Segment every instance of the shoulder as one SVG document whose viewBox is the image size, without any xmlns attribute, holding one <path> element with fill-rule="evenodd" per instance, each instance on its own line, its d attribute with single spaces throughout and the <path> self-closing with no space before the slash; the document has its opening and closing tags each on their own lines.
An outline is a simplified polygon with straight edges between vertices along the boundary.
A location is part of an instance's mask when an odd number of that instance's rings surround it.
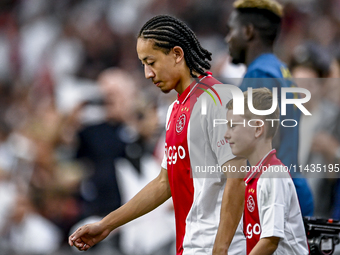
<svg viewBox="0 0 340 255">
<path fill-rule="evenodd" d="M 263 173 L 261 177 L 268 178 L 291 178 L 289 173 L 289 169 L 284 165 L 280 165 L 276 164 L 278 165 L 271 165 L 264 169 L 265 172 Z"/>
<path fill-rule="evenodd" d="M 197 91 L 199 92 L 198 99 L 196 100 L 200 101 L 204 99 L 205 103 L 208 107 L 211 106 L 222 106 L 224 109 L 226 105 L 232 98 L 232 94 L 231 91 L 234 87 L 236 89 L 238 88 L 234 85 L 226 84 L 222 84 L 220 81 L 213 77 L 214 76 L 209 75 L 202 79 L 198 82 L 199 89 Z"/>
<path fill-rule="evenodd" d="M 172 110 L 175 104 L 179 102 L 176 100 L 172 103 L 171 104 L 168 108 L 167 113 L 167 119 L 166 117 L 167 121 L 169 119 L 172 112 Z"/>
<path fill-rule="evenodd" d="M 171 104 L 170 104 L 168 108 L 168 113 L 170 111 L 171 112 L 173 108 L 174 104 L 178 102 L 178 100 L 173 101 Z"/>
<path fill-rule="evenodd" d="M 290 74 L 288 69 L 286 65 L 273 54 L 263 54 L 254 60 L 249 66 L 245 75 L 245 78 L 289 78 Z"/>
<path fill-rule="evenodd" d="M 271 165 L 273 166 L 269 166 L 261 176 L 258 183 L 260 186 L 262 191 L 263 190 L 268 190 L 266 191 L 271 192 L 275 189 L 279 189 L 283 191 L 287 191 L 287 189 L 290 189 L 290 186 L 294 185 L 287 167 L 283 165 Z"/>
<path fill-rule="evenodd" d="M 172 112 L 172 110 L 174 106 L 174 104 L 178 102 L 176 99 L 168 108 L 166 118 L 166 127 L 167 125 L 169 120 Z"/>
<path fill-rule="evenodd" d="M 218 80 L 213 76 L 212 76 L 210 72 L 208 73 L 209 75 L 205 77 L 203 81 L 212 86 L 212 85 L 216 84 L 220 84 L 223 83 Z"/>
</svg>

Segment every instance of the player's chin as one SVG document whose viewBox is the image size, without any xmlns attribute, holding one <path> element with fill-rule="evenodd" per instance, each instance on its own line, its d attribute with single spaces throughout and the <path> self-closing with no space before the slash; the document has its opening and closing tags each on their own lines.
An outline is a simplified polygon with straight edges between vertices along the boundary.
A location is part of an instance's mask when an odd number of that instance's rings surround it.
<svg viewBox="0 0 340 255">
<path fill-rule="evenodd" d="M 230 145 L 232 153 L 234 154 L 232 155 L 238 156 L 242 156 L 239 150 L 238 151 L 236 147 L 235 149 L 235 145 Z"/>
<path fill-rule="evenodd" d="M 160 88 L 162 92 L 166 94 L 170 92 L 172 90 L 167 88 L 162 87 Z"/>
</svg>

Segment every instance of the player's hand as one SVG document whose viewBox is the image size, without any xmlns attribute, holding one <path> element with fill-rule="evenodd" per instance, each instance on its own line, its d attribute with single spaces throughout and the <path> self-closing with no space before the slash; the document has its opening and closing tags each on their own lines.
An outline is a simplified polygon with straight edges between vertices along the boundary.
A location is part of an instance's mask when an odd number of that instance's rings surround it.
<svg viewBox="0 0 340 255">
<path fill-rule="evenodd" d="M 69 245 L 71 246 L 75 246 L 78 250 L 82 251 L 86 251 L 87 250 L 104 239 L 109 235 L 110 231 L 109 229 L 102 226 L 101 222 L 95 222 L 97 223 L 87 224 L 77 229 L 69 238 Z"/>
</svg>

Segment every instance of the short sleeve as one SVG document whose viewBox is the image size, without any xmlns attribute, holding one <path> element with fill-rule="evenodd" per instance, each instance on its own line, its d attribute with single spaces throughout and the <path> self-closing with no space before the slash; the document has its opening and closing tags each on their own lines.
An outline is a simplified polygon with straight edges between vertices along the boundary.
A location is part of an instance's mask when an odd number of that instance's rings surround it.
<svg viewBox="0 0 340 255">
<path fill-rule="evenodd" d="M 165 169 L 167 169 L 167 154 L 166 156 L 167 152 L 166 154 L 166 149 L 164 149 L 164 153 L 163 158 L 161 163 L 161 167 Z"/>
<path fill-rule="evenodd" d="M 275 236 L 275 237 L 284 238 L 285 212 L 285 207 L 287 207 L 285 200 L 285 196 L 290 194 L 286 187 L 287 178 L 278 178 L 266 177 L 268 178 L 261 177 L 259 181 L 258 180 L 257 195 L 258 207 L 261 226 L 262 230 L 260 238 L 270 237 Z"/>
<path fill-rule="evenodd" d="M 172 112 L 173 106 L 177 101 L 177 100 L 173 102 L 169 107 L 167 111 L 166 122 L 165 127 L 167 133 L 167 131 L 168 127 L 170 123 L 169 122 L 170 117 Z M 164 153 L 163 158 L 161 164 L 161 166 L 162 168 L 167 169 L 167 159 L 166 142 L 166 137 L 165 139 Z"/>
<path fill-rule="evenodd" d="M 208 135 L 208 140 L 213 151 L 216 157 L 218 164 L 221 165 L 236 157 L 232 153 L 231 149 L 228 142 L 224 137 L 227 129 L 227 124 L 223 121 L 226 121 L 226 116 L 227 112 L 226 105 L 230 100 L 232 96 L 230 92 L 227 88 L 225 84 L 215 84 L 214 88 L 220 96 L 222 105 L 217 106 L 210 101 L 210 109 L 208 105 L 207 122 L 206 120 L 207 125 Z"/>
</svg>

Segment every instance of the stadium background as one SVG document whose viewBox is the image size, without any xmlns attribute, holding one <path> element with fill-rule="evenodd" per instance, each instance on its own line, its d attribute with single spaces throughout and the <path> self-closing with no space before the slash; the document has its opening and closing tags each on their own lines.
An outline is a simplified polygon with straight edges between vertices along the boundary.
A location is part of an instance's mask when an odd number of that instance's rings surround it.
<svg viewBox="0 0 340 255">
<path fill-rule="evenodd" d="M 227 32 L 226 24 L 232 8 L 232 1 L 212 0 L 62 0 L 55 1 L 37 0 L 1 0 L 0 5 L 0 254 L 74 254 L 78 252 L 68 246 L 66 241 L 72 226 L 85 217 L 83 202 L 87 199 L 95 199 L 95 194 L 88 192 L 90 188 L 84 184 L 93 172 L 89 164 L 76 157 L 79 146 L 78 135 L 84 128 L 104 121 L 108 103 L 102 99 L 106 96 L 120 103 L 110 107 L 116 112 L 111 117 L 124 126 L 129 133 L 120 136 L 127 161 L 115 161 L 120 172 L 126 176 L 117 176 L 123 203 L 157 173 L 163 147 L 165 114 L 167 107 L 176 96 L 175 91 L 163 96 L 152 83 L 144 78 L 143 70 L 135 50 L 136 36 L 142 24 L 154 15 L 167 13 L 177 16 L 186 22 L 198 36 L 203 46 L 213 53 L 212 73 L 226 82 L 243 76 L 244 66 L 234 66 L 229 63 L 228 53 L 224 38 Z M 274 51 L 287 64 L 308 59 L 308 45 L 312 45 L 320 69 L 328 69 L 318 78 L 334 78 L 317 89 L 320 100 L 332 105 L 332 111 L 338 113 L 340 105 L 339 67 L 340 57 L 340 0 L 281 0 L 285 14 L 281 33 Z M 142 219 L 137 224 L 121 228 L 120 245 L 122 251 L 117 251 L 115 244 L 105 244 L 87 254 L 165 254 L 163 248 L 172 253 L 174 237 L 171 202 L 152 217 Z M 97 86 L 99 73 L 113 67 L 126 71 L 135 83 L 131 88 L 127 86 L 110 94 L 110 88 L 104 96 Z M 331 217 L 337 197 L 336 178 L 324 185 L 332 187 L 327 194 L 330 199 L 322 216 Z M 340 125 L 335 113 L 330 125 Z M 146 168 L 140 161 L 144 156 L 148 159 Z M 156 220 L 158 228 L 151 228 Z M 167 221 L 162 225 L 158 219 Z"/>
</svg>

